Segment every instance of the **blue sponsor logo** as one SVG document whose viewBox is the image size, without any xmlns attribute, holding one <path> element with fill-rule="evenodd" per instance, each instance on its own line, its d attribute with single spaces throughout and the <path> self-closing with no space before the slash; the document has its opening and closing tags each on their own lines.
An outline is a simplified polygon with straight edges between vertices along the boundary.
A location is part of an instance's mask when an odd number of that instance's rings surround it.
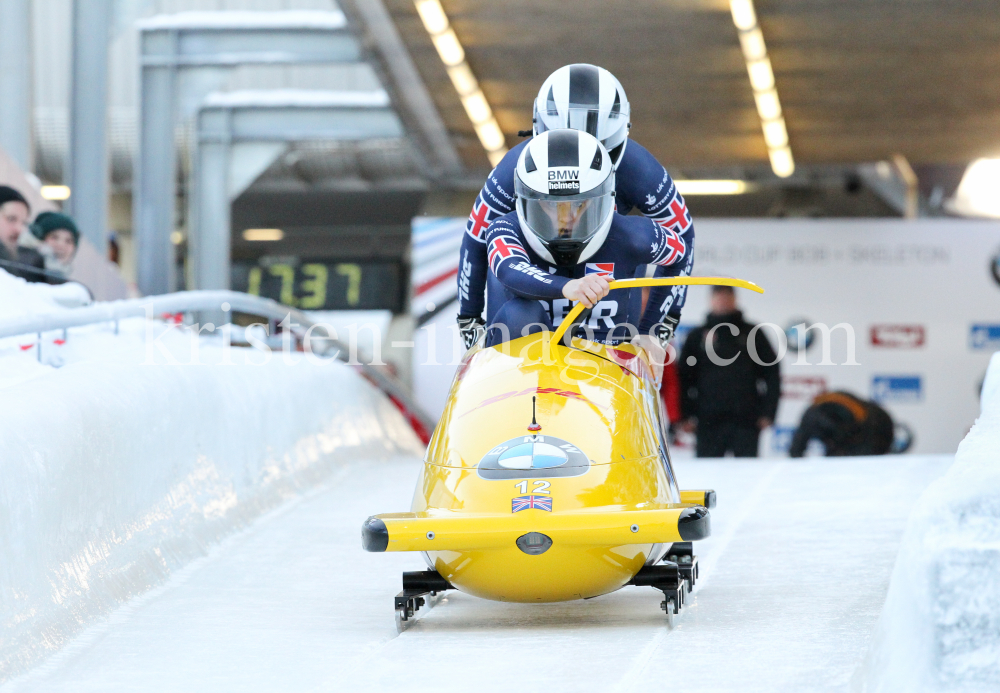
<svg viewBox="0 0 1000 693">
<path fill-rule="evenodd" d="M 877 402 L 913 403 L 919 402 L 923 399 L 922 380 L 920 376 L 873 376 L 872 383 L 872 398 Z"/>
<path fill-rule="evenodd" d="M 797 427 L 775 426 L 772 430 L 771 445 L 772 451 L 776 453 L 785 453 L 789 450 L 793 436 Z"/>
<path fill-rule="evenodd" d="M 901 454 L 907 452 L 912 446 L 914 442 L 915 436 L 909 425 L 901 422 L 897 422 L 894 427 L 894 439 L 889 452 L 896 454 Z"/>
<path fill-rule="evenodd" d="M 981 350 L 1000 350 L 1000 324 L 975 324 L 971 326 L 969 343 L 970 349 Z"/>
<path fill-rule="evenodd" d="M 813 325 L 807 318 L 796 318 L 789 321 L 784 329 L 786 336 L 788 349 L 793 353 L 803 350 L 808 350 L 814 342 L 815 338 L 815 332 L 807 329 Z"/>
</svg>

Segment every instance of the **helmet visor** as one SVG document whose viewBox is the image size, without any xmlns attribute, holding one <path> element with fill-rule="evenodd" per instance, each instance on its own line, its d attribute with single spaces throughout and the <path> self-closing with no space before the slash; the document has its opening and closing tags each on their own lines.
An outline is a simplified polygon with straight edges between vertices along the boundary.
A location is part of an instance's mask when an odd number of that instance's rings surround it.
<svg viewBox="0 0 1000 693">
<path fill-rule="evenodd" d="M 517 203 L 521 205 L 522 215 L 531 232 L 545 242 L 562 240 L 585 241 L 593 237 L 601 227 L 608 214 L 612 212 L 614 207 L 614 197 L 610 194 L 602 196 L 569 200 L 520 198 Z"/>
</svg>

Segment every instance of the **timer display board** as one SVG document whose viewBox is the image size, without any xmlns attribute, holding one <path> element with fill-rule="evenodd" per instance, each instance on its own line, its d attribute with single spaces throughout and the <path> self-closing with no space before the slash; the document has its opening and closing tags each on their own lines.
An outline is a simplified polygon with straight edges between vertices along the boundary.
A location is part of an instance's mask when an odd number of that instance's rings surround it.
<svg viewBox="0 0 1000 693">
<path fill-rule="evenodd" d="M 235 262 L 232 268 L 231 286 L 234 290 L 272 299 L 286 305 L 305 310 L 390 310 L 396 313 L 403 312 L 405 304 L 403 268 L 400 262 L 376 261 L 301 260 L 294 258 L 262 259 L 259 263 Z"/>
</svg>

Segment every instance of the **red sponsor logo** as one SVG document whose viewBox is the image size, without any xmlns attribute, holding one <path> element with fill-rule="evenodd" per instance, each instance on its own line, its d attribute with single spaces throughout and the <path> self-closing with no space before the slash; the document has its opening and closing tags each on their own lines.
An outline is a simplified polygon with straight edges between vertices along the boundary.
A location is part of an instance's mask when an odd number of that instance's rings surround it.
<svg viewBox="0 0 1000 693">
<path fill-rule="evenodd" d="M 530 388 L 519 391 L 510 391 L 489 398 L 481 402 L 467 411 L 458 416 L 459 419 L 481 408 L 513 397 L 531 394 L 550 394 L 571 399 L 576 399 L 587 403 L 599 409 L 605 409 L 605 407 L 597 404 L 578 392 L 556 388 L 546 387 Z"/>
<path fill-rule="evenodd" d="M 924 325 L 873 325 L 870 329 L 870 337 L 871 345 L 875 347 L 892 348 L 918 348 L 924 346 L 926 339 L 926 333 Z"/>
<path fill-rule="evenodd" d="M 827 379 L 823 376 L 804 375 L 802 376 L 783 376 L 781 379 L 782 397 L 793 399 L 803 399 L 812 400 L 817 396 L 827 391 L 828 387 Z"/>
</svg>

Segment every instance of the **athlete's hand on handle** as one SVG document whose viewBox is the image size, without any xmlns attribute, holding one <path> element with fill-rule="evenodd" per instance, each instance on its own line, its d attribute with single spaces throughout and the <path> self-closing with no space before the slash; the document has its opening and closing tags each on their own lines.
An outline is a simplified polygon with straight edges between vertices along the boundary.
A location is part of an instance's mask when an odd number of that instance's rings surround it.
<svg viewBox="0 0 1000 693">
<path fill-rule="evenodd" d="M 563 295 L 568 299 L 581 301 L 588 308 L 593 308 L 597 302 L 610 292 L 609 281 L 604 277 L 596 274 L 592 274 L 568 282 L 563 289 Z"/>
<path fill-rule="evenodd" d="M 653 336 L 640 334 L 633 338 L 632 344 L 645 350 L 651 367 L 654 378 L 656 390 L 659 391 L 662 383 L 663 372 L 667 357 L 667 353 L 659 339 Z"/>
</svg>

